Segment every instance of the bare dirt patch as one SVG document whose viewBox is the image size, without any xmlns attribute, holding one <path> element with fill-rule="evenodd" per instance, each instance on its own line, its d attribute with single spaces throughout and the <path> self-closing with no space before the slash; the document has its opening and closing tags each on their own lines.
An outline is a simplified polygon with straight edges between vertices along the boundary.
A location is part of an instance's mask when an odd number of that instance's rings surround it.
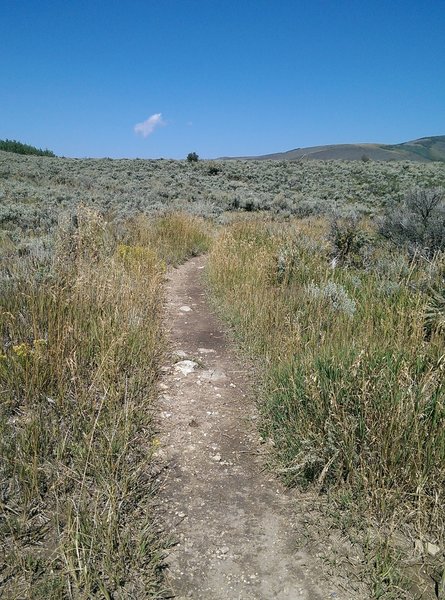
<svg viewBox="0 0 445 600">
<path fill-rule="evenodd" d="M 327 576 L 322 559 L 309 554 L 302 544 L 298 525 L 305 516 L 295 506 L 297 499 L 292 491 L 287 491 L 272 474 L 266 471 L 256 426 L 257 417 L 248 367 L 241 363 L 230 340 L 209 307 L 201 278 L 206 258 L 196 258 L 170 273 L 168 284 L 168 312 L 167 319 L 172 347 L 172 358 L 161 384 L 160 457 L 166 467 L 160 495 L 162 517 L 175 542 L 168 557 L 167 581 L 174 597 L 212 600 L 321 599 L 335 598 L 341 600 L 367 597 L 345 584 L 346 580 Z"/>
</svg>

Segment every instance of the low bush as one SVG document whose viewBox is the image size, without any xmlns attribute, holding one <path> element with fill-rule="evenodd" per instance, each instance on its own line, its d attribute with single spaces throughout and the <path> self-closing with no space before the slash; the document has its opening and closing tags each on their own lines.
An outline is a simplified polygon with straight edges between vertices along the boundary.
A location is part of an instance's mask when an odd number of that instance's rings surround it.
<svg viewBox="0 0 445 600">
<path fill-rule="evenodd" d="M 445 250 L 445 195 L 442 189 L 414 189 L 407 194 L 402 202 L 389 207 L 381 224 L 380 231 L 383 236 L 396 244 L 407 246 L 413 254 L 417 251 L 432 257 L 436 252 Z"/>
<path fill-rule="evenodd" d="M 332 245 L 332 252 L 335 262 L 354 264 L 362 261 L 362 253 L 366 246 L 370 244 L 370 236 L 362 223 L 362 219 L 355 211 L 346 215 L 335 214 L 331 216 L 329 239 Z"/>
</svg>

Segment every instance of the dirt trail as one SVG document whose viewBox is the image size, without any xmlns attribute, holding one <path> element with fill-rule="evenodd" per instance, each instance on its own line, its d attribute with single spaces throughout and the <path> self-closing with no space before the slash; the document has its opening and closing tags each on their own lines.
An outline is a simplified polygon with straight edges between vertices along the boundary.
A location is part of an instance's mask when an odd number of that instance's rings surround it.
<svg viewBox="0 0 445 600">
<path fill-rule="evenodd" d="M 350 599 L 348 595 L 323 579 L 318 561 L 296 547 L 294 526 L 295 510 L 291 496 L 264 468 L 255 422 L 257 416 L 248 377 L 221 325 L 209 307 L 201 280 L 205 259 L 197 258 L 186 263 L 171 273 L 168 283 L 168 323 L 174 356 L 161 385 L 161 455 L 168 465 L 160 496 L 163 516 L 167 528 L 178 542 L 172 549 L 168 559 L 167 581 L 178 599 L 233 600 Z"/>
</svg>

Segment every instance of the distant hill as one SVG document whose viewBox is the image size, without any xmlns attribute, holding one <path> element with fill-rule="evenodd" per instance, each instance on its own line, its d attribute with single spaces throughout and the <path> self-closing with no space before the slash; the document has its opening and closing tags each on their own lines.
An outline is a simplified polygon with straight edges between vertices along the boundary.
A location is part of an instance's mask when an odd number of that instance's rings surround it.
<svg viewBox="0 0 445 600">
<path fill-rule="evenodd" d="M 51 151 L 47 149 L 43 150 L 44 149 L 39 148 L 13 140 L 6 139 L 4 140 L 0 140 L 0 150 L 19 154 L 28 155 L 44 156 L 55 157 L 55 154 Z"/>
<path fill-rule="evenodd" d="M 435 136 L 433 137 L 426 137 L 415 140 L 393 145 L 377 144 L 344 144 L 317 146 L 304 148 L 298 148 L 285 152 L 258 156 L 242 157 L 237 158 L 261 160 L 294 160 L 307 159 L 330 160 L 368 160 L 383 161 L 410 160 L 418 162 L 445 161 L 445 136 Z"/>
</svg>

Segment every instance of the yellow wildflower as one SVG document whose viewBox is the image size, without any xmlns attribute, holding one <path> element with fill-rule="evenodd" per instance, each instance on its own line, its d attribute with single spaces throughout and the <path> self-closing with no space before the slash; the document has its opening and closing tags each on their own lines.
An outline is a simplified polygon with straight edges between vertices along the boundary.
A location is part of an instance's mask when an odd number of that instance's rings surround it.
<svg viewBox="0 0 445 600">
<path fill-rule="evenodd" d="M 32 349 L 28 343 L 24 342 L 16 346 L 15 344 L 13 347 L 13 351 L 19 358 L 23 358 L 28 356 L 32 353 Z"/>
</svg>

